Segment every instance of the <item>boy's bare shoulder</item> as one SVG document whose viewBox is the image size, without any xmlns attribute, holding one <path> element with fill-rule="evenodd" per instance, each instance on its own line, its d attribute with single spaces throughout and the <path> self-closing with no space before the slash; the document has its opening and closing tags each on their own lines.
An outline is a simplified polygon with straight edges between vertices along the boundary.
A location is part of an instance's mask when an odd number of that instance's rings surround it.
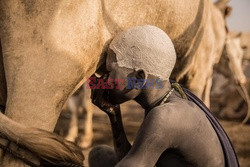
<svg viewBox="0 0 250 167">
<path fill-rule="evenodd" d="M 181 124 L 190 124 L 188 125 L 194 124 L 194 126 L 196 126 L 197 122 L 206 122 L 208 121 L 205 114 L 197 105 L 190 101 L 183 99 L 179 98 L 178 100 L 175 99 L 170 101 L 167 103 L 161 105 L 154 108 L 150 111 L 154 116 L 154 118 L 159 119 L 160 119 L 164 122 L 172 122 L 172 124 L 177 124 L 181 122 L 183 123 Z"/>
<path fill-rule="evenodd" d="M 202 110 L 194 103 L 191 101 L 185 99 L 179 98 L 176 98 L 172 99 L 166 103 L 155 107 L 155 108 L 152 109 L 152 111 L 164 110 L 168 113 L 170 112 L 174 112 L 175 114 L 180 113 L 184 114 L 188 114 L 188 111 L 195 114 L 202 113 L 204 114 Z M 180 112 L 177 112 L 178 111 Z"/>
</svg>

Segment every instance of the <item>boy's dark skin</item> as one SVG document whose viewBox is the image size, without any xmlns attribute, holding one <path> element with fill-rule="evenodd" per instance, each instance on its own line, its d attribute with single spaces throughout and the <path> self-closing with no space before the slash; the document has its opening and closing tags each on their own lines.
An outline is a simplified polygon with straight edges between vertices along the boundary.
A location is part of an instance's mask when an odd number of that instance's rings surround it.
<svg viewBox="0 0 250 167">
<path fill-rule="evenodd" d="M 126 81 L 121 90 L 113 89 L 109 91 L 109 98 L 104 98 L 105 90 L 93 90 L 92 95 L 92 102 L 96 105 L 109 116 L 112 128 L 115 153 L 110 147 L 99 146 L 93 149 L 89 156 L 89 161 L 90 167 L 105 166 L 109 166 L 130 167 L 151 167 L 156 166 L 185 167 L 189 166 L 214 167 L 221 167 L 225 166 L 224 161 L 224 157 L 220 142 L 213 128 L 203 112 L 192 102 L 181 98 L 180 94 L 175 91 L 172 93 L 164 104 L 157 105 L 172 88 L 169 81 L 163 81 L 163 89 L 136 89 L 126 90 Z M 129 100 L 134 100 L 140 104 L 145 110 L 145 118 L 139 130 L 135 140 L 132 146 L 128 141 L 123 127 L 119 103 L 120 104 Z M 142 69 L 135 70 L 117 66 L 116 57 L 113 51 L 109 48 L 107 56 L 106 66 L 109 78 L 113 79 L 117 78 L 126 80 L 127 77 L 135 77 L 139 79 L 157 79 L 159 78 L 148 74 Z"/>
</svg>

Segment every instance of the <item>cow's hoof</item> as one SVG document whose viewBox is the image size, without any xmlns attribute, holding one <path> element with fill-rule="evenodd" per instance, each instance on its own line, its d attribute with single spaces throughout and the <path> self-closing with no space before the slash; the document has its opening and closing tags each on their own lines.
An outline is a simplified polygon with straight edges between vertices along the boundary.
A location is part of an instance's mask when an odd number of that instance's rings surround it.
<svg viewBox="0 0 250 167">
<path fill-rule="evenodd" d="M 79 144 L 79 145 L 82 149 L 86 149 L 90 147 L 92 145 L 92 141 L 93 137 L 91 136 L 83 136 L 81 139 L 80 143 Z"/>
<path fill-rule="evenodd" d="M 76 137 L 72 136 L 73 135 L 69 135 L 65 137 L 66 140 L 71 142 L 75 142 Z"/>
</svg>

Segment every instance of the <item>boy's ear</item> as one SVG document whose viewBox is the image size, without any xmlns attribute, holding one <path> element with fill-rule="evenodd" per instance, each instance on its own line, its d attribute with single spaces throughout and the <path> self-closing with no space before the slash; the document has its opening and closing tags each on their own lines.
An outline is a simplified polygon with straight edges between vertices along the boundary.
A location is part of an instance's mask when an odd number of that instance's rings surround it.
<svg viewBox="0 0 250 167">
<path fill-rule="evenodd" d="M 135 77 L 138 79 L 145 79 L 146 75 L 143 69 L 142 71 L 141 69 L 137 71 L 136 72 Z"/>
<path fill-rule="evenodd" d="M 143 70 L 141 69 L 137 71 L 136 72 L 135 76 L 138 81 L 137 84 L 139 84 L 135 87 L 138 89 L 140 88 L 141 89 L 145 86 L 147 78 L 148 78 L 148 74 Z"/>
</svg>

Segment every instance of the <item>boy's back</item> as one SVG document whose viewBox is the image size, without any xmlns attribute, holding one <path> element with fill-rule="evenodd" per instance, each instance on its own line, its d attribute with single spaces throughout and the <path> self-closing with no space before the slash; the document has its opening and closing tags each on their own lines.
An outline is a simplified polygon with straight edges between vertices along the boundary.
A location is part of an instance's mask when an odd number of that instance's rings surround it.
<svg viewBox="0 0 250 167">
<path fill-rule="evenodd" d="M 174 92 L 168 99 L 167 103 L 163 104 L 152 109 L 148 114 L 145 119 L 149 119 L 151 123 L 158 122 L 154 125 L 157 129 L 152 129 L 151 135 L 155 133 L 162 132 L 160 137 L 162 141 L 158 141 L 159 143 L 164 142 L 169 143 L 169 148 L 163 152 L 156 166 L 168 165 L 173 166 L 189 166 L 187 165 L 196 166 L 199 164 L 199 166 L 207 166 L 220 167 L 224 165 L 223 151 L 221 147 L 220 142 L 215 131 L 203 111 L 192 102 L 181 98 L 178 92 Z M 157 134 L 154 135 L 157 137 Z"/>
<path fill-rule="evenodd" d="M 165 104 L 158 105 L 146 113 L 146 115 L 134 141 L 133 145 L 125 156 L 116 166 L 121 167 L 129 166 L 152 167 L 152 166 L 163 167 L 167 166 L 174 167 L 193 167 L 197 166 L 212 167 L 221 167 L 225 166 L 225 158 L 220 141 L 214 129 L 204 113 L 197 105 L 192 102 L 182 98 L 180 94 L 175 90 L 168 98 Z M 107 152 L 107 150 L 112 151 L 111 149 L 105 148 L 103 151 L 101 146 L 98 151 L 99 157 L 103 154 L 102 151 Z M 115 133 L 119 134 L 118 131 Z"/>
</svg>

